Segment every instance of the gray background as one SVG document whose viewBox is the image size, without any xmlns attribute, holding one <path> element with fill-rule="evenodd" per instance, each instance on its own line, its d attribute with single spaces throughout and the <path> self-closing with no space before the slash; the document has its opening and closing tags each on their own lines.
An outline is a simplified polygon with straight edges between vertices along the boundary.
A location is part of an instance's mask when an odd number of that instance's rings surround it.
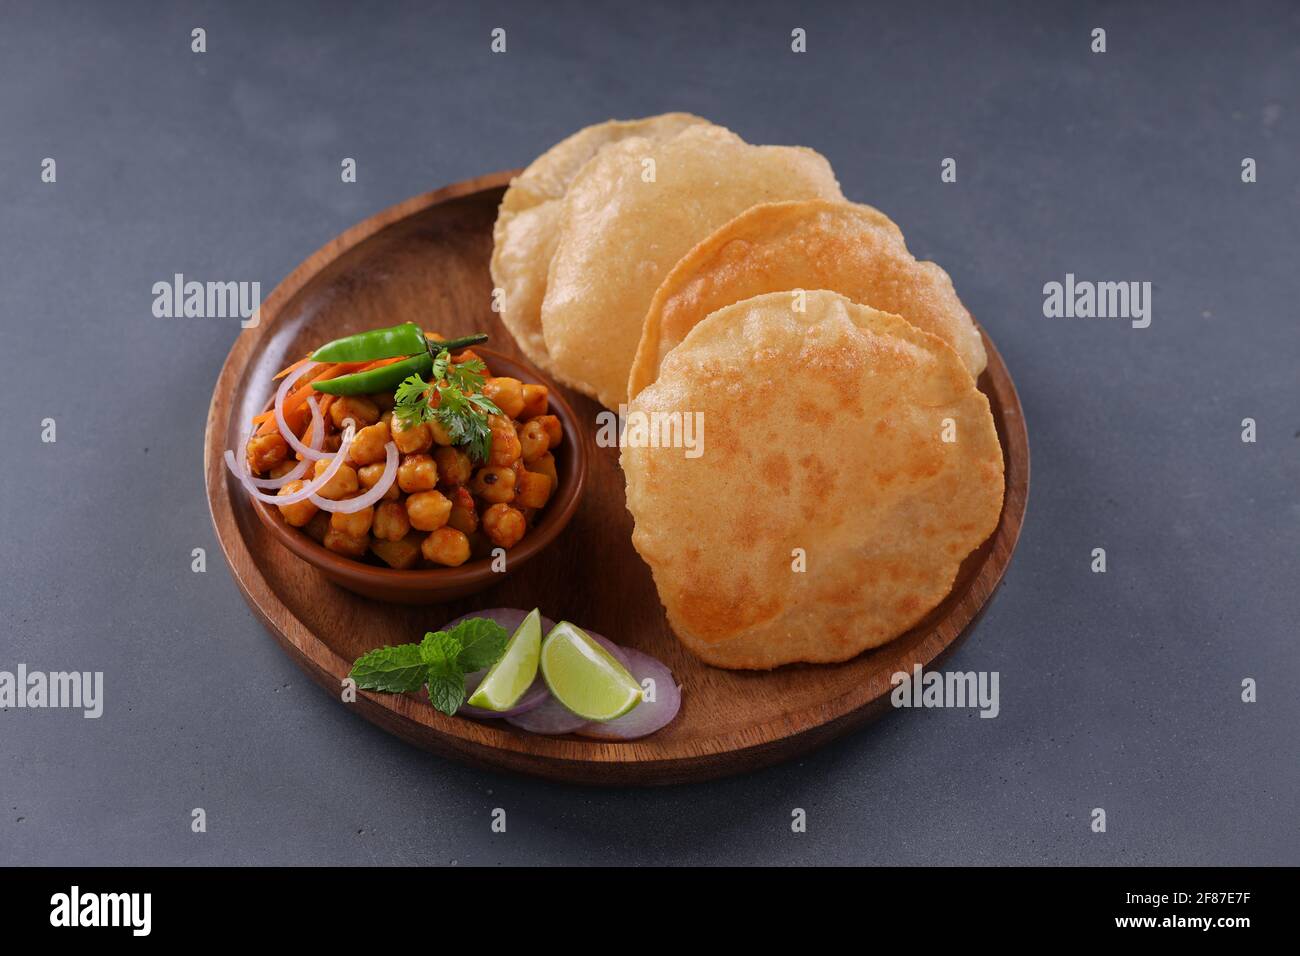
<svg viewBox="0 0 1300 956">
<path fill-rule="evenodd" d="M 107 711 L 98 722 L 61 710 L 0 712 L 0 863 L 1300 863 L 1297 636 L 1300 244 L 1300 11 L 1290 5 L 906 6 L 906 11 L 817 4 L 527 4 L 20 3 L 0 1 L 0 309 L 3 343 L 0 668 L 104 670 Z M 201 470 L 203 424 L 215 376 L 239 328 L 233 321 L 153 318 L 151 284 L 171 278 L 261 280 L 265 294 L 303 258 L 349 225 L 415 192 L 525 162 L 584 123 L 674 109 L 697 111 L 757 142 L 803 142 L 830 158 L 849 197 L 878 205 L 902 226 L 914 253 L 940 261 L 1003 352 L 1020 388 L 1030 428 L 1034 481 L 1021 545 L 1000 596 L 950 667 L 1001 672 L 1002 716 L 990 721 L 959 710 L 900 713 L 800 761 L 731 781 L 655 791 L 596 791 L 465 769 L 411 748 L 352 715 L 305 679 L 247 610 L 221 558 L 206 509 Z M 1070 272 L 1091 280 L 1150 280 L 1155 288 L 1153 325 L 1043 318 L 1041 285 Z M 1108 28 L 1109 53 L 1089 53 L 1091 27 Z M 509 53 L 488 53 L 493 26 L 508 28 Z M 359 183 L 340 183 L 341 157 L 359 159 Z M 1089 573 L 1090 549 L 1107 548 L 1110 572 Z M 191 27 L 207 28 L 209 53 L 190 53 Z M 793 26 L 808 30 L 808 54 L 788 51 Z M 1259 680 L 1259 703 L 1239 702 L 1244 676 Z M 958 184 L 939 182 L 944 156 L 958 158 Z M 509 833 L 491 835 L 489 813 L 507 808 Z M 58 184 L 39 182 L 44 156 L 58 159 Z M 1243 156 L 1258 160 L 1259 183 L 1240 183 Z M 1087 814 L 1107 809 L 1110 831 L 1092 835 Z M 791 808 L 808 810 L 808 833 L 790 833 Z M 190 833 L 189 811 L 206 808 L 209 832 Z M 39 442 L 42 418 L 58 420 L 57 444 Z M 190 572 L 193 547 L 207 548 L 208 573 Z M 1258 419 L 1259 442 L 1240 442 L 1245 416 Z"/>
</svg>

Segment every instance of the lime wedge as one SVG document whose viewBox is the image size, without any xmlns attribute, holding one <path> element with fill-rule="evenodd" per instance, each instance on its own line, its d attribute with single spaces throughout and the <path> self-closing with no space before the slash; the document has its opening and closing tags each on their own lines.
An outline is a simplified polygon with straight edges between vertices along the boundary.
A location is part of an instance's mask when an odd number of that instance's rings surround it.
<svg viewBox="0 0 1300 956">
<path fill-rule="evenodd" d="M 540 611 L 535 609 L 526 616 L 508 642 L 502 655 L 492 666 L 468 701 L 469 705 L 493 711 L 505 711 L 514 706 L 534 682 L 537 673 L 541 641 Z"/>
<path fill-rule="evenodd" d="M 613 720 L 631 711 L 642 700 L 642 688 L 619 661 L 582 630 L 563 620 L 553 628 L 542 644 L 540 666 L 545 681 L 554 697 L 565 707 L 577 715 L 593 721 Z"/>
</svg>

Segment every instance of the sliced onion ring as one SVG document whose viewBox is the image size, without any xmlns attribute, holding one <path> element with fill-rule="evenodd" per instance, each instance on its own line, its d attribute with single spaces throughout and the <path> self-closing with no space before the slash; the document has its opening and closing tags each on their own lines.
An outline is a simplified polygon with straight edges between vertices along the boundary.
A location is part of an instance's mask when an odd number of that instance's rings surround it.
<svg viewBox="0 0 1300 956">
<path fill-rule="evenodd" d="M 328 457 L 329 453 L 321 451 L 314 441 L 312 445 L 304 444 L 288 426 L 283 411 L 283 402 L 293 384 L 308 376 L 318 367 L 320 363 L 310 363 L 302 369 L 299 375 L 287 375 L 277 390 L 273 405 L 275 419 L 281 435 L 288 444 L 306 460 L 314 461 Z M 321 417 L 317 408 L 313 407 L 313 419 L 312 428 L 313 438 L 323 432 Z"/>
<path fill-rule="evenodd" d="M 512 707 L 504 711 L 494 711 L 465 703 L 457 710 L 458 715 L 487 719 L 506 718 L 526 713 L 542 705 L 551 697 L 549 689 L 539 672 L 532 684 Z M 487 668 L 465 676 L 465 692 L 467 700 L 478 687 L 487 673 Z"/>
<path fill-rule="evenodd" d="M 510 718 L 530 711 L 546 703 L 552 697 L 539 671 L 533 683 L 515 705 L 507 711 L 498 712 L 463 704 L 457 713 L 465 716 L 486 719 Z M 465 620 L 473 618 L 486 618 L 494 621 L 512 635 L 531 611 L 515 608 L 490 608 L 465 614 L 443 625 L 443 630 L 449 630 Z M 484 669 L 466 676 L 466 697 L 470 696 L 481 682 L 488 669 Z M 543 637 L 554 625 L 554 621 L 542 615 L 541 620 Z"/>
<path fill-rule="evenodd" d="M 272 489 L 279 488 L 300 477 L 305 473 L 311 462 L 304 457 L 291 471 L 277 478 L 263 479 L 254 478 L 249 475 L 249 481 L 258 488 Z M 308 397 L 308 404 L 312 413 L 312 439 L 309 446 L 314 450 L 319 450 L 324 435 L 323 428 L 323 419 L 320 412 L 318 403 L 314 397 Z"/>
<path fill-rule="evenodd" d="M 675 718 L 681 707 L 681 691 L 667 666 L 652 656 L 632 648 L 620 648 L 629 671 L 638 683 L 652 678 L 655 686 L 655 701 L 642 701 L 628 714 L 608 722 L 590 722 L 574 731 L 581 736 L 606 740 L 630 740 L 649 735 L 659 730 Z"/>
<path fill-rule="evenodd" d="M 465 620 L 476 618 L 489 618 L 501 626 L 512 636 L 524 619 L 532 611 L 517 608 L 497 607 L 472 612 L 462 615 L 443 625 L 441 630 L 449 630 Z M 543 637 L 554 627 L 554 622 L 545 616 L 541 616 L 542 633 Z"/>
<path fill-rule="evenodd" d="M 571 733 L 588 724 L 586 719 L 574 714 L 566 708 L 553 696 L 548 695 L 543 703 L 525 713 L 507 717 L 506 722 L 520 729 L 533 733 L 549 735 L 559 735 Z"/>
<path fill-rule="evenodd" d="M 345 461 L 354 436 L 353 428 L 349 425 L 343 433 L 339 449 L 331 463 L 322 474 L 291 495 L 282 496 L 265 494 L 252 485 L 246 458 L 242 470 L 238 465 L 232 451 L 227 449 L 224 456 L 227 466 L 241 482 L 252 497 L 269 504 L 286 506 L 305 500 L 313 495 L 329 482 Z M 247 446 L 248 434 L 244 433 L 240 448 Z"/>
<path fill-rule="evenodd" d="M 388 491 L 397 478 L 399 452 L 395 443 L 391 441 L 386 444 L 386 458 L 385 469 L 379 480 L 365 493 L 354 498 L 338 500 L 325 499 L 314 493 L 310 499 L 321 511 L 348 514 L 357 512 L 379 501 Z"/>
</svg>

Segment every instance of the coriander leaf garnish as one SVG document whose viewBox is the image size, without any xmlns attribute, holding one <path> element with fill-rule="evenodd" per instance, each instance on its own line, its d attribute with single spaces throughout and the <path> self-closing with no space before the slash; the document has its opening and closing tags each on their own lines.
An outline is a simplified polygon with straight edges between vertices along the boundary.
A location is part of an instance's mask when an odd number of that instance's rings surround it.
<svg viewBox="0 0 1300 956">
<path fill-rule="evenodd" d="M 360 657 L 354 664 L 349 676 L 363 689 L 402 693 L 417 690 L 424 683 L 427 667 L 418 645 L 409 644 L 375 649 Z"/>
<path fill-rule="evenodd" d="M 487 461 L 491 450 L 491 433 L 487 416 L 501 414 L 499 407 L 480 392 L 485 382 L 486 365 L 480 360 L 472 359 L 459 363 L 451 363 L 448 351 L 442 350 L 433 358 L 431 380 L 427 381 L 417 374 L 409 376 L 396 388 L 394 414 L 406 426 L 435 421 L 445 429 L 454 444 L 467 446 L 468 453 L 475 462 Z"/>
<path fill-rule="evenodd" d="M 430 701 L 436 709 L 450 716 L 455 714 L 465 699 L 464 683 L 466 674 L 489 667 L 501 657 L 509 638 L 505 629 L 490 619 L 470 617 L 449 630 L 426 633 L 421 642 L 377 649 L 364 655 L 354 664 L 351 674 L 361 689 L 395 692 L 412 692 L 427 684 Z"/>
</svg>

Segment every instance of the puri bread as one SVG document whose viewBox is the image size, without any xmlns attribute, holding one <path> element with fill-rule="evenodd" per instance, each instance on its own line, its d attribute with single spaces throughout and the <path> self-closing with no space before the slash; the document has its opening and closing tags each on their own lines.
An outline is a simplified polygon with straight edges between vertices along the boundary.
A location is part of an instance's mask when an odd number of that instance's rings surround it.
<svg viewBox="0 0 1300 956">
<path fill-rule="evenodd" d="M 629 382 L 629 394 L 633 396 L 654 380 L 664 356 L 704 317 L 723 306 L 764 293 L 796 289 L 825 289 L 839 292 L 854 301 L 904 318 L 914 325 L 941 338 L 953 348 L 976 379 L 987 364 L 982 341 L 973 320 L 957 296 L 947 273 L 933 262 L 917 261 L 908 251 L 901 232 L 889 218 L 870 206 L 820 200 L 757 205 L 743 212 L 696 245 L 668 273 L 649 305 Z"/>
<path fill-rule="evenodd" d="M 789 292 L 772 293 L 731 304 L 700 321 L 664 359 L 658 378 L 631 402 L 628 416 L 699 412 L 703 417 L 703 454 L 690 458 L 682 448 L 625 447 L 622 453 L 635 547 L 651 568 L 670 623 L 682 643 L 710 665 L 761 670 L 792 662 L 838 662 L 887 642 L 912 628 L 949 593 L 962 560 L 988 537 L 999 521 L 1004 491 L 1003 458 L 987 400 L 950 346 L 899 317 L 855 303 L 830 291 L 810 291 L 799 313 Z M 795 570 L 802 552 L 806 570 Z"/>
<path fill-rule="evenodd" d="M 582 129 L 549 149 L 512 180 L 502 200 L 494 230 L 494 249 L 490 268 L 494 286 L 505 291 L 501 319 L 527 357 L 536 364 L 549 368 L 549 360 L 541 330 L 540 313 L 549 263 L 556 244 L 560 202 L 579 168 L 607 144 L 634 136 L 657 140 L 670 138 L 691 124 L 707 124 L 707 120 L 685 113 L 670 113 L 637 120 L 604 122 Z"/>
<path fill-rule="evenodd" d="M 664 143 L 638 136 L 605 146 L 579 171 L 563 200 L 558 243 L 550 267 L 540 316 L 545 343 L 556 376 L 613 409 L 626 399 L 628 378 L 649 303 L 664 276 L 696 243 L 752 204 L 785 200 L 843 198 L 829 163 L 815 151 L 800 147 L 750 145 L 730 131 L 716 126 L 692 125 Z"/>
</svg>

